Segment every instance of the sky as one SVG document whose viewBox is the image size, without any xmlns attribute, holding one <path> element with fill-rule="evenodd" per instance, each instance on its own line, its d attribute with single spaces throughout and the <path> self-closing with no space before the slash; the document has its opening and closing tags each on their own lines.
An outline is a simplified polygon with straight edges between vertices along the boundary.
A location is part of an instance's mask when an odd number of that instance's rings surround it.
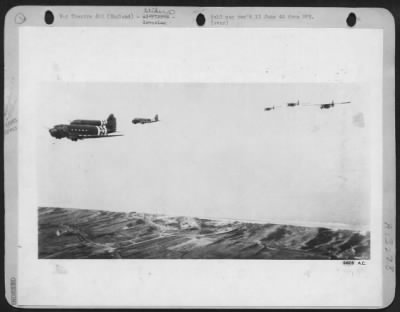
<svg viewBox="0 0 400 312">
<path fill-rule="evenodd" d="M 382 88 L 383 33 L 381 29 L 319 28 L 229 28 L 85 27 L 22 27 L 19 31 L 20 52 L 19 77 L 19 141 L 35 157 L 36 175 L 27 164 L 20 173 L 27 194 L 35 188 L 38 205 L 119 211 L 130 211 L 213 218 L 223 218 L 265 222 L 343 224 L 368 227 L 372 201 L 376 196 L 371 191 L 374 182 L 379 186 L 380 131 Z M 54 139 L 47 133 L 50 127 L 77 119 L 105 119 L 111 112 L 117 117 L 118 129 L 125 136 L 76 142 Z M 353 102 L 328 110 L 321 110 L 316 106 L 288 108 L 265 112 L 264 107 L 298 100 L 305 103 L 328 102 L 332 100 Z M 132 125 L 131 120 L 136 117 L 152 118 L 157 113 L 162 121 L 148 125 Z M 31 159 L 21 152 L 20 163 L 29 164 Z"/>
<path fill-rule="evenodd" d="M 36 115 L 36 150 L 39 206 L 49 206 L 117 211 L 130 211 L 213 218 L 296 223 L 332 223 L 365 226 L 369 225 L 370 152 L 369 131 L 371 132 L 369 90 L 366 85 L 351 83 L 213 83 L 114 83 L 42 82 L 31 99 L 39 108 Z M 73 142 L 67 139 L 57 140 L 49 135 L 48 128 L 77 119 L 105 119 L 111 112 L 117 117 L 117 128 L 124 136 L 113 138 L 96 139 Z M 272 111 L 263 111 L 266 106 L 279 105 L 298 100 L 303 104 L 322 103 L 333 101 L 352 101 L 347 105 L 340 105 L 328 110 L 321 110 L 318 106 L 282 107 Z M 143 125 L 132 125 L 131 120 L 137 117 L 151 118 L 159 114 L 160 122 Z"/>
</svg>

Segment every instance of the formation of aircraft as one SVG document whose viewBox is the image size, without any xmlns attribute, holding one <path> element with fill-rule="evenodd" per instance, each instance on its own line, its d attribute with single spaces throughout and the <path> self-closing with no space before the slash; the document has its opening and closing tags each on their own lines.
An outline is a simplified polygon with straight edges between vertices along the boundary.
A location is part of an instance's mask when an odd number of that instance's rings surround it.
<svg viewBox="0 0 400 312">
<path fill-rule="evenodd" d="M 335 102 L 333 101 L 329 103 L 307 104 L 302 104 L 301 106 L 319 106 L 321 110 L 322 109 L 329 109 L 333 107 L 338 104 L 347 104 L 351 103 L 350 101 L 344 102 Z M 287 103 L 287 107 L 291 107 L 300 106 L 300 103 L 299 100 L 296 102 L 291 102 Z M 282 106 L 270 106 L 263 109 L 266 111 L 270 111 Z"/>
<path fill-rule="evenodd" d="M 62 124 L 56 125 L 49 130 L 51 136 L 57 139 L 66 138 L 74 141 L 92 138 L 100 138 L 122 136 L 122 134 L 117 134 L 116 129 L 116 119 L 113 114 L 110 114 L 107 120 L 83 120 L 79 119 L 73 121 L 68 124 Z M 350 101 L 344 102 L 336 102 L 332 101 L 329 103 L 307 104 L 300 104 L 299 100 L 296 102 L 290 102 L 285 105 L 286 107 L 307 106 L 318 106 L 322 109 L 328 109 L 332 108 L 336 105 L 347 104 L 351 103 Z M 159 121 L 158 115 L 156 114 L 153 119 L 149 118 L 134 118 L 132 121 L 133 124 L 141 124 L 154 123 Z M 271 106 L 263 108 L 266 111 L 270 111 L 283 106 L 278 105 L 276 106 Z"/>
<path fill-rule="evenodd" d="M 75 120 L 68 124 L 62 124 L 56 125 L 48 131 L 53 138 L 59 139 L 66 138 L 74 141 L 93 138 L 99 138 L 119 136 L 123 134 L 116 134 L 116 119 L 113 114 L 110 114 L 107 120 Z"/>
<path fill-rule="evenodd" d="M 133 124 L 139 124 L 137 123 L 142 124 L 158 122 L 159 120 L 158 115 L 155 115 L 154 119 L 146 118 L 134 118 L 132 121 Z"/>
<path fill-rule="evenodd" d="M 119 134 L 116 132 L 117 124 L 115 116 L 111 113 L 107 119 L 108 120 L 81 120 L 83 119 L 74 120 L 68 124 L 62 124 L 56 125 L 48 131 L 53 138 L 59 139 L 66 138 L 75 141 L 92 138 L 100 138 L 121 136 L 124 134 Z M 154 119 L 146 118 L 136 118 L 131 121 L 135 124 L 139 123 L 141 124 L 158 122 L 159 120 L 158 115 L 155 115 Z"/>
</svg>

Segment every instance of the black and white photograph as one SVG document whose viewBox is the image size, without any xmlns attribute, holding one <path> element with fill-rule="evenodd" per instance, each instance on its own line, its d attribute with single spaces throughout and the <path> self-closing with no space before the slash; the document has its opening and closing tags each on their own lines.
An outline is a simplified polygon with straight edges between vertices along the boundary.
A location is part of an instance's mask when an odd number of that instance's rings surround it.
<svg viewBox="0 0 400 312">
<path fill-rule="evenodd" d="M 395 288 L 395 171 L 394 22 L 390 11 L 376 8 L 241 7 L 61 6 L 23 6 L 10 8 L 5 21 L 5 103 L 4 107 L 5 241 L 5 284 L 7 301 L 14 307 L 78 308 L 218 308 L 349 307 L 382 308 L 391 303 Z"/>
<path fill-rule="evenodd" d="M 369 210 L 369 134 L 370 128 L 369 91 L 356 84 L 194 84 L 43 83 L 36 99 L 41 105 L 37 142 L 37 156 L 39 196 L 39 258 L 52 259 L 122 258 L 130 259 L 370 259 Z"/>
</svg>

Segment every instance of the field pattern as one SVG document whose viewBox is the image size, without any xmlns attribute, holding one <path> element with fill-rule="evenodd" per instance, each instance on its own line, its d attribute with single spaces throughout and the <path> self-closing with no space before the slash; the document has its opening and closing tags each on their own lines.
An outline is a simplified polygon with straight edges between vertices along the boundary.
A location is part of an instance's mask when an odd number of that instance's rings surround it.
<svg viewBox="0 0 400 312">
<path fill-rule="evenodd" d="M 132 212 L 128 213 L 78 209 L 39 207 L 39 258 L 54 259 L 207 259 L 333 259 L 370 259 L 370 232 L 287 225 L 252 223 L 203 219 L 188 217 L 178 217 Z"/>
</svg>

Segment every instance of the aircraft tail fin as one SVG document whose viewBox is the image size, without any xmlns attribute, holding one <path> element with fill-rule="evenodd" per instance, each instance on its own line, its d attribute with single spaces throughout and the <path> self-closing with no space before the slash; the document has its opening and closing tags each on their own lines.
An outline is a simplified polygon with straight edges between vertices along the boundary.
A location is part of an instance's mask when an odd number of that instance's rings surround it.
<svg viewBox="0 0 400 312">
<path fill-rule="evenodd" d="M 159 121 L 158 114 L 156 114 L 154 118 L 154 121 L 157 121 L 155 122 Z"/>
<path fill-rule="evenodd" d="M 107 119 L 107 126 L 106 124 L 108 132 L 115 132 L 116 130 L 117 124 L 115 116 L 112 114 L 111 113 Z"/>
</svg>

